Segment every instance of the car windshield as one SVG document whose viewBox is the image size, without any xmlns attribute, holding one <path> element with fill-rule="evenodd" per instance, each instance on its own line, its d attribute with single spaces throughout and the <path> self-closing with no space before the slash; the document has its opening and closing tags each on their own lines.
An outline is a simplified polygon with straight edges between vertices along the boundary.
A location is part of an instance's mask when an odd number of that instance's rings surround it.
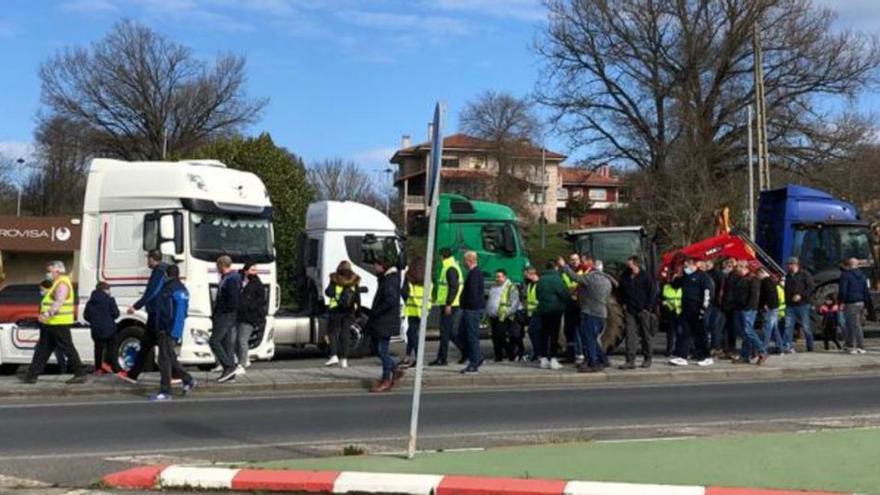
<svg viewBox="0 0 880 495">
<path fill-rule="evenodd" d="M 214 261 L 221 255 L 229 255 L 235 263 L 251 262 L 266 263 L 274 260 L 274 246 L 272 236 L 271 221 L 267 218 L 199 213 L 193 212 L 190 216 L 190 233 L 191 249 L 193 256 L 201 260 Z"/>
<path fill-rule="evenodd" d="M 856 258 L 868 266 L 874 263 L 868 228 L 863 226 L 802 226 L 795 231 L 794 254 L 800 258 L 801 263 L 809 272 L 816 273 L 826 270 L 837 269 L 841 261 L 850 258 Z"/>
</svg>

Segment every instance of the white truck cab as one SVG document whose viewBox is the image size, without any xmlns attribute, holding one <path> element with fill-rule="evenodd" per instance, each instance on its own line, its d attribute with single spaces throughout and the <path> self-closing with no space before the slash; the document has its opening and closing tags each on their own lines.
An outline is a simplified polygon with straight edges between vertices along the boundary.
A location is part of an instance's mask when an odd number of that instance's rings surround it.
<svg viewBox="0 0 880 495">
<path fill-rule="evenodd" d="M 268 288 L 269 300 L 267 329 L 272 329 L 272 319 L 279 302 L 270 198 L 262 181 L 254 174 L 228 168 L 221 162 L 212 160 L 192 160 L 176 162 L 129 162 L 95 158 L 90 165 L 84 205 L 78 291 L 80 316 L 91 293 L 99 281 L 108 283 L 122 313 L 118 326 L 117 362 L 122 369 L 132 366 L 145 327 L 146 313 L 142 310 L 128 316 L 125 310 L 143 295 L 150 273 L 145 256 L 150 249 L 160 249 L 166 262 L 180 265 L 182 279 L 190 293 L 190 307 L 178 356 L 183 365 L 213 364 L 214 359 L 208 345 L 213 303 L 219 281 L 215 260 L 222 255 L 230 255 L 237 270 L 246 262 L 257 263 L 261 280 Z M 252 336 L 250 344 L 252 359 L 271 359 L 275 352 L 270 332 L 264 329 Z M 82 357 L 91 357 L 92 353 L 79 344 L 89 339 L 75 338 Z M 73 331 L 89 334 L 87 328 Z"/>
<path fill-rule="evenodd" d="M 354 202 L 322 201 L 311 204 L 308 209 L 305 229 L 299 240 L 297 284 L 296 291 L 300 310 L 295 313 L 280 315 L 275 319 L 274 340 L 277 345 L 323 345 L 326 332 L 326 321 L 325 314 L 328 302 L 324 292 L 329 283 L 329 278 L 341 261 L 348 260 L 361 279 L 361 316 L 352 327 L 350 356 L 355 357 L 364 355 L 370 351 L 370 343 L 363 331 L 377 288 L 377 278 L 372 264 L 378 255 L 383 253 L 396 262 L 402 273 L 406 265 L 402 238 L 397 231 L 395 224 L 383 213 L 369 206 Z"/>
</svg>

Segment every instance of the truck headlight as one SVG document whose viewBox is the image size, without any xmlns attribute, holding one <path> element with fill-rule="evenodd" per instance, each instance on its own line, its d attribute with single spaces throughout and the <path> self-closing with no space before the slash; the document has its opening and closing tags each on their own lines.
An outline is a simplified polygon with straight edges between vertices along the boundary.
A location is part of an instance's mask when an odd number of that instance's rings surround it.
<svg viewBox="0 0 880 495">
<path fill-rule="evenodd" d="M 193 328 L 191 331 L 191 335 L 196 345 L 206 345 L 210 337 L 210 332 L 206 330 L 202 329 L 197 329 Z"/>
</svg>

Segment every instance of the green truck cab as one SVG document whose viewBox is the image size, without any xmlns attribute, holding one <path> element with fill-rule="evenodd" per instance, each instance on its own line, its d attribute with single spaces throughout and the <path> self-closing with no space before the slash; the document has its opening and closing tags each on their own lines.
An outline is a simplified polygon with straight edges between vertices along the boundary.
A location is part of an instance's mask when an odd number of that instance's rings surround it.
<svg viewBox="0 0 880 495">
<path fill-rule="evenodd" d="M 512 282 L 519 283 L 523 282 L 523 269 L 529 265 L 524 243 L 517 221 L 516 213 L 509 207 L 498 203 L 470 200 L 464 196 L 453 194 L 441 194 L 437 214 L 434 280 L 439 279 L 440 269 L 439 251 L 444 248 L 450 248 L 458 262 L 463 266 L 463 254 L 470 250 L 477 252 L 480 267 L 487 284 L 491 284 L 496 270 L 504 268 Z"/>
</svg>

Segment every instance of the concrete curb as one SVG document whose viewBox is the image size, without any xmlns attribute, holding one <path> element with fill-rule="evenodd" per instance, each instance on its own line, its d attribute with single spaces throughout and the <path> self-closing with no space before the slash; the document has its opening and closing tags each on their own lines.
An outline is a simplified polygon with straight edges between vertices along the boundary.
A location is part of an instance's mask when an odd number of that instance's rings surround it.
<svg viewBox="0 0 880 495">
<path fill-rule="evenodd" d="M 223 489 L 239 491 L 287 492 L 325 494 L 366 493 L 413 495 L 845 495 L 837 492 L 817 492 L 718 487 L 551 480 L 382 473 L 298 471 L 284 470 L 264 470 L 176 466 L 149 466 L 135 468 L 105 476 L 102 480 L 107 487 L 130 489 Z"/>
<path fill-rule="evenodd" d="M 473 376 L 462 376 L 455 373 L 445 373 L 441 375 L 425 375 L 424 384 L 425 388 L 470 390 L 525 386 L 535 386 L 633 384 L 673 384 L 711 382 L 734 380 L 764 380 L 768 381 L 797 378 L 818 378 L 877 374 L 880 370 L 880 363 L 867 363 L 851 365 L 827 365 L 812 367 L 782 368 L 774 367 L 756 367 L 688 369 L 674 368 L 662 369 L 666 364 L 658 363 L 654 369 L 645 371 L 578 374 L 572 369 L 556 372 L 525 368 L 523 373 L 485 374 Z M 217 384 L 207 380 L 200 381 L 199 394 L 226 394 L 272 392 L 310 392 L 314 391 L 357 392 L 367 391 L 373 382 L 363 378 L 340 377 L 331 379 L 305 380 L 282 380 L 267 382 L 242 382 L 227 384 Z M 127 395 L 144 395 L 158 391 L 158 383 L 131 385 L 120 382 L 108 386 L 103 383 L 96 387 L 90 384 L 78 385 L 64 385 L 60 383 L 53 383 L 47 386 L 35 385 L 17 385 L 7 388 L 0 387 L 0 397 L 34 398 L 39 397 L 71 397 Z M 412 387 L 410 372 L 397 388 L 406 390 Z"/>
</svg>

